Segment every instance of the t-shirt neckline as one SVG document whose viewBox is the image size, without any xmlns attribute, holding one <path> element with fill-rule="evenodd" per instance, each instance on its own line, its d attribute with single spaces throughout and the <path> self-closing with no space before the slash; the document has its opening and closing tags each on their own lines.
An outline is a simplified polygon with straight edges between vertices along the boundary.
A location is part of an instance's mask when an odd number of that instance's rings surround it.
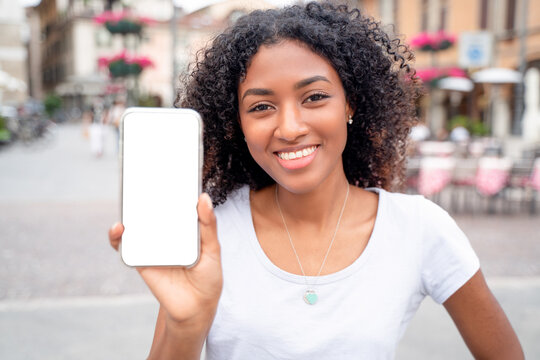
<svg viewBox="0 0 540 360">
<path fill-rule="evenodd" d="M 381 219 L 386 201 L 386 191 L 379 188 L 366 188 L 365 190 L 378 193 L 378 206 L 374 226 L 370 237 L 365 248 L 358 258 L 353 263 L 342 269 L 334 273 L 318 276 L 305 276 L 290 273 L 280 268 L 269 259 L 260 245 L 255 231 L 250 204 L 250 191 L 248 186 L 244 186 L 241 190 L 240 199 L 246 202 L 245 207 L 246 211 L 247 231 L 246 235 L 254 253 L 265 269 L 275 276 L 292 283 L 315 285 L 320 285 L 334 282 L 345 278 L 351 275 L 360 269 L 367 260 L 372 250 L 381 226 Z"/>
</svg>

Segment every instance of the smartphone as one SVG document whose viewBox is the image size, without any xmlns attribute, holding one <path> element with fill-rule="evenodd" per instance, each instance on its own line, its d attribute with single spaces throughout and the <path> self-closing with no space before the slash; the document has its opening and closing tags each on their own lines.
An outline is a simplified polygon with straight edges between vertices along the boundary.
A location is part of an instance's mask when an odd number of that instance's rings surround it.
<svg viewBox="0 0 540 360">
<path fill-rule="evenodd" d="M 201 191 L 202 155 L 202 123 L 200 115 L 196 111 L 189 109 L 157 108 L 135 108 L 127 108 L 121 119 L 120 142 L 122 171 L 121 182 L 121 220 L 125 228 L 122 238 L 121 249 L 122 260 L 129 266 L 192 266 L 198 261 L 200 249 L 200 239 L 196 206 Z"/>
</svg>

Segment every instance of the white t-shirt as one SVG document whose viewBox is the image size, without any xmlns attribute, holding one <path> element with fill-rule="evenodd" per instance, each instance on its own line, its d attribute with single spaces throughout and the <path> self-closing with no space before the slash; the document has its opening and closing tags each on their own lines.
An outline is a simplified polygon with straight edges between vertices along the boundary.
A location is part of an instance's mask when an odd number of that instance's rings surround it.
<svg viewBox="0 0 540 360">
<path fill-rule="evenodd" d="M 224 204 L 216 208 L 224 278 L 224 285 L 214 322 L 207 339 L 206 359 L 310 359 L 390 359 L 394 357 L 395 349 L 409 322 L 425 296 L 430 295 L 437 303 L 442 303 L 474 275 L 479 268 L 479 262 L 466 237 L 446 212 L 423 197 L 392 193 L 379 189 L 368 189 L 379 194 L 379 203 L 374 229 L 365 250 L 353 264 L 335 273 L 316 277 L 307 277 L 310 284 L 315 283 L 319 299 L 315 305 L 307 305 L 302 298 L 306 288 L 305 278 L 280 269 L 268 259 L 256 238 L 249 203 L 249 189 L 244 187 L 228 197 Z"/>
</svg>

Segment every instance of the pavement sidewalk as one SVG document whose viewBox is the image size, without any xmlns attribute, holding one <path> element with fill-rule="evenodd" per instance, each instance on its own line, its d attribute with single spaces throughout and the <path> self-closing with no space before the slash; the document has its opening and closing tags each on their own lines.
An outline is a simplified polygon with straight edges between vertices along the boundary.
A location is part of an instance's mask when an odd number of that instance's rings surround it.
<svg viewBox="0 0 540 360">
<path fill-rule="evenodd" d="M 158 305 L 150 294 L 107 297 L 89 297 L 46 299 L 38 299 L 24 302 L 18 301 L 0 302 L 0 358 L 13 360 L 34 359 L 51 360 L 74 359 L 82 360 L 145 359 L 151 345 Z M 472 359 L 459 334 L 443 307 L 426 298 L 413 320 L 398 348 L 396 360 L 436 359 L 445 360 L 462 359 Z M 540 316 L 540 278 L 494 278 L 489 281 L 491 287 L 520 337 L 527 359 L 540 359 L 540 328 L 538 320 Z"/>
</svg>

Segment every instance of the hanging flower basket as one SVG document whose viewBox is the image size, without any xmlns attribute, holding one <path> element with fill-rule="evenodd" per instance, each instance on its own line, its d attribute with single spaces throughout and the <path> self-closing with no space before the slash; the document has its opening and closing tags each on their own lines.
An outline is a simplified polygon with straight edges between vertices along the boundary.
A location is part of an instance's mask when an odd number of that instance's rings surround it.
<svg viewBox="0 0 540 360">
<path fill-rule="evenodd" d="M 108 68 L 109 73 L 112 78 L 119 78 L 132 75 L 137 77 L 145 68 L 153 66 L 153 62 L 149 58 L 144 56 L 129 55 L 124 51 L 112 57 L 100 57 L 98 60 L 98 64 L 100 68 Z"/>
<path fill-rule="evenodd" d="M 456 67 L 452 67 L 448 68 L 432 68 L 418 69 L 416 72 L 416 76 L 421 79 L 424 84 L 430 87 L 435 87 L 440 80 L 446 77 L 460 77 L 467 78 L 467 74 L 463 69 Z"/>
<path fill-rule="evenodd" d="M 149 24 L 153 21 L 148 18 L 135 15 L 128 11 L 116 12 L 106 11 L 94 17 L 94 22 L 104 25 L 111 34 L 122 34 L 120 35 L 134 34 L 139 35 L 141 32 L 144 26 Z"/>
<path fill-rule="evenodd" d="M 128 34 L 140 34 L 143 26 L 139 23 L 128 20 L 121 20 L 117 22 L 105 22 L 105 26 L 111 34 L 121 34 L 123 35 Z"/>
<path fill-rule="evenodd" d="M 455 36 L 449 34 L 441 30 L 435 33 L 431 33 L 423 32 L 419 34 L 412 39 L 410 43 L 412 47 L 421 51 L 431 51 L 433 52 L 438 51 L 445 50 L 451 47 L 455 44 L 456 40 Z"/>
</svg>

